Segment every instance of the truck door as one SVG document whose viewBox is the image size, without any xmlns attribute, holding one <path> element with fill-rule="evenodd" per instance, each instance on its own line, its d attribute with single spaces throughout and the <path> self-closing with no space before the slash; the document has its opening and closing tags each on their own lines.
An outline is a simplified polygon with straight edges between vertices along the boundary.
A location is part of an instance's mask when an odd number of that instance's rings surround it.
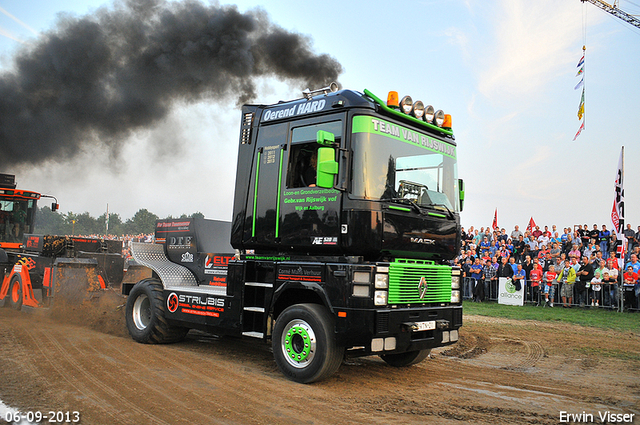
<svg viewBox="0 0 640 425">
<path fill-rule="evenodd" d="M 291 124 L 291 140 L 288 149 L 286 173 L 281 191 L 280 208 L 280 221 L 278 234 L 282 249 L 291 249 L 320 248 L 320 251 L 330 251 L 338 249 L 340 229 L 339 221 L 341 200 L 340 192 L 332 188 L 321 188 L 316 185 L 317 158 L 320 145 L 317 141 L 318 131 L 333 133 L 337 146 L 342 139 L 343 126 L 341 120 L 310 124 L 308 119 Z"/>
<path fill-rule="evenodd" d="M 278 224 L 278 194 L 281 187 L 282 170 L 287 140 L 288 123 L 279 124 L 260 127 L 257 139 L 255 159 L 253 173 L 255 177 L 252 181 L 253 187 L 253 200 L 249 200 L 248 205 L 246 229 L 251 231 L 249 237 L 252 242 L 246 246 L 273 248 L 273 244 L 277 242 Z"/>
</svg>

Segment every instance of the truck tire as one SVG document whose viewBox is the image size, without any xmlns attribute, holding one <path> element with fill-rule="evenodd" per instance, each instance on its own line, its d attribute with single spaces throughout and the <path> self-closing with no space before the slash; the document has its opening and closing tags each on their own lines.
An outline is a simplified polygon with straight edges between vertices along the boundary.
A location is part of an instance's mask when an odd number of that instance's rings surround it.
<svg viewBox="0 0 640 425">
<path fill-rule="evenodd" d="M 432 349 L 427 349 L 423 350 L 411 351 L 403 353 L 393 354 L 379 355 L 385 362 L 391 366 L 398 367 L 404 367 L 413 365 L 422 362 L 430 353 Z"/>
<path fill-rule="evenodd" d="M 16 310 L 21 310 L 23 302 L 22 285 L 22 281 L 19 275 L 14 275 L 11 279 L 9 286 L 9 290 L 7 296 L 9 301 L 9 305 Z"/>
<path fill-rule="evenodd" d="M 274 357 L 279 369 L 287 378 L 300 383 L 310 383 L 324 379 L 336 372 L 340 365 L 344 356 L 344 348 L 337 345 L 334 333 L 334 319 L 324 306 L 316 304 L 296 304 L 285 309 L 277 318 L 274 328 L 272 342 Z"/>
<path fill-rule="evenodd" d="M 188 332 L 188 328 L 178 327 L 168 324 L 165 315 L 166 308 L 163 293 L 163 287 L 160 281 L 156 279 L 144 279 L 136 284 L 132 289 L 128 297 L 126 305 L 126 323 L 129 333 L 134 340 L 141 343 L 170 343 L 182 341 Z"/>
</svg>

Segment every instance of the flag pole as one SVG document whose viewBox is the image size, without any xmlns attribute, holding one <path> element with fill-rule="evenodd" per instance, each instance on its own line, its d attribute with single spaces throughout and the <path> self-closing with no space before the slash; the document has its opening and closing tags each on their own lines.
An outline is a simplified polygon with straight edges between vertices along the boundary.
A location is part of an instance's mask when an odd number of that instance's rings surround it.
<svg viewBox="0 0 640 425">
<path fill-rule="evenodd" d="M 620 181 L 622 192 L 621 190 L 621 194 L 624 198 L 624 185 L 623 187 L 624 179 L 624 146 L 622 146 L 621 153 L 621 174 Z M 624 290 L 623 285 L 620 285 L 620 293 L 619 300 L 620 306 L 619 311 L 622 312 L 624 311 Z M 624 239 L 624 235 L 621 240 L 622 245 L 621 260 L 622 264 L 621 268 L 622 276 L 624 272 L 624 262 L 626 254 L 624 247 L 625 237 Z M 621 219 L 621 229 L 624 229 L 624 209 Z M 624 277 L 622 277 L 620 282 L 624 282 Z"/>
</svg>

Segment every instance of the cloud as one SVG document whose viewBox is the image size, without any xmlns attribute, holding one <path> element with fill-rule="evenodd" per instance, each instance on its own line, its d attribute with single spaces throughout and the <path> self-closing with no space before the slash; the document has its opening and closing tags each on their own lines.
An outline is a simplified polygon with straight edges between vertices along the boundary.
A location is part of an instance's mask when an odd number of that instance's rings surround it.
<svg viewBox="0 0 640 425">
<path fill-rule="evenodd" d="M 576 43 L 580 40 L 582 21 L 578 4 L 550 1 L 524 1 L 502 0 L 494 11 L 498 11 L 491 20 L 494 29 L 485 37 L 481 37 L 479 42 L 486 43 L 487 47 L 476 49 L 477 59 L 480 66 L 478 87 L 481 93 L 492 101 L 519 99 L 538 93 L 565 69 L 569 71 L 581 52 L 575 50 Z"/>
</svg>

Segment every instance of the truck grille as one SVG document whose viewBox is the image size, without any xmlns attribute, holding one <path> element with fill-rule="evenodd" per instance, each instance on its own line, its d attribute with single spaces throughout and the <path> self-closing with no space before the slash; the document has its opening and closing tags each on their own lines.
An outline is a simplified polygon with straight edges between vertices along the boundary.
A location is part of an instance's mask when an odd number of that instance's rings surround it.
<svg viewBox="0 0 640 425">
<path fill-rule="evenodd" d="M 447 303 L 451 301 L 451 267 L 443 265 L 435 265 L 431 261 L 406 259 L 397 259 L 390 264 L 389 275 L 389 289 L 388 304 L 408 304 Z M 421 282 L 423 276 L 427 288 L 425 292 Z M 420 298 L 423 292 L 425 297 Z"/>
</svg>

